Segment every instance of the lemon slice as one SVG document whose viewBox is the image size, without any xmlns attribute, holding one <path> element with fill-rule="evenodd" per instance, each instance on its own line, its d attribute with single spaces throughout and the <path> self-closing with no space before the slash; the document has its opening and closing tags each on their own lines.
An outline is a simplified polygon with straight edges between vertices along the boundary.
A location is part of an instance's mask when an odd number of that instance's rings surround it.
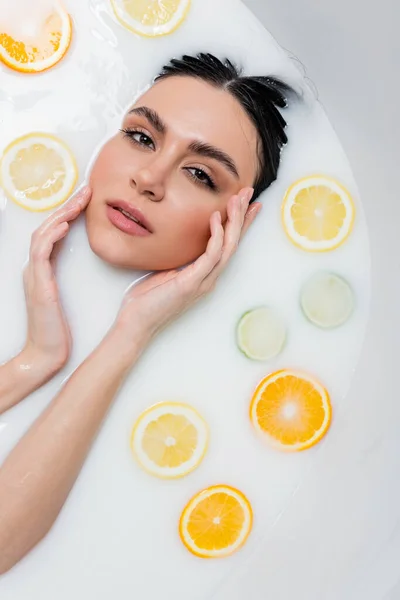
<svg viewBox="0 0 400 600">
<path fill-rule="evenodd" d="M 52 11 L 43 22 L 35 25 L 33 30 L 23 35 L 24 39 L 17 39 L 5 31 L 6 27 L 0 23 L 0 60 L 14 70 L 26 73 L 42 72 L 54 66 L 63 58 L 70 46 L 72 37 L 72 20 L 60 2 L 55 1 Z M 24 21 L 24 16 L 19 13 L 18 20 L 21 28 L 23 29 Z M 26 29 L 31 29 L 31 23 L 26 22 Z"/>
<path fill-rule="evenodd" d="M 337 327 L 345 323 L 350 317 L 353 311 L 354 305 L 354 294 L 349 284 L 341 277 L 332 273 L 317 273 L 305 283 L 301 292 L 301 306 L 304 313 L 309 320 L 318 327 L 327 329 Z"/>
<path fill-rule="evenodd" d="M 332 413 L 330 399 L 327 391 L 317 380 L 301 372 L 289 370 L 282 370 L 272 374 L 262 380 L 254 393 L 250 407 L 250 418 L 256 430 L 262 434 L 274 448 L 286 451 L 300 451 L 308 449 L 316 444 L 324 437 L 330 426 Z"/>
<path fill-rule="evenodd" d="M 181 540 L 189 551 L 202 558 L 216 558 L 225 557 L 232 554 L 244 545 L 252 529 L 253 516 L 251 505 L 242 492 L 229 486 L 219 485 L 204 490 L 191 499 L 181 515 L 179 529 Z"/>
<path fill-rule="evenodd" d="M 123 26 L 138 34 L 149 37 L 154 37 L 169 34 L 176 30 L 185 19 L 190 7 L 190 0 L 111 0 L 112 7 L 117 18 Z"/>
<path fill-rule="evenodd" d="M 324 176 L 313 176 L 301 180 L 291 186 L 286 195 L 282 207 L 282 217 L 284 230 L 291 241 L 297 246 L 306 251 L 319 252 L 330 251 L 338 247 L 347 239 L 351 232 L 354 223 L 355 209 L 353 201 L 349 193 L 344 187 L 334 180 Z"/>
<path fill-rule="evenodd" d="M 206 423 L 196 410 L 189 405 L 171 402 L 164 402 L 151 407 L 140 416 L 133 429 L 131 439 L 131 447 L 134 455 L 141 466 L 150 474 L 163 478 L 177 478 L 185 476 L 194 470 L 200 463 L 204 457 L 208 443 L 208 428 Z"/>
<path fill-rule="evenodd" d="M 74 157 L 68 147 L 59 139 L 49 134 L 43 133 L 32 133 L 15 140 L 6 148 L 1 159 L 0 168 L 0 182 L 7 196 L 22 207 L 32 211 L 41 211 L 48 210 L 64 202 L 71 194 L 77 181 L 78 171 Z"/>
<path fill-rule="evenodd" d="M 253 360 L 265 361 L 277 356 L 282 350 L 285 343 L 286 335 L 286 328 L 281 318 L 274 309 L 267 307 L 260 307 L 244 314 L 238 323 L 237 332 L 237 343 L 240 350 L 249 358 Z"/>
</svg>

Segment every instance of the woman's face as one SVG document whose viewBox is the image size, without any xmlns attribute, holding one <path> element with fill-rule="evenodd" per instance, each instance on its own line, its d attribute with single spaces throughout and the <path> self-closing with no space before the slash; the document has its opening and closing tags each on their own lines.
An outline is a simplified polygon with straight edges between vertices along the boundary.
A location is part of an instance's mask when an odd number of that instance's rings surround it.
<svg viewBox="0 0 400 600">
<path fill-rule="evenodd" d="M 139 99 L 124 119 L 122 130 L 104 145 L 93 167 L 90 180 L 93 196 L 86 213 L 87 233 L 92 250 L 105 261 L 116 266 L 144 270 L 160 270 L 180 267 L 194 260 L 204 252 L 210 235 L 209 221 L 213 212 L 220 211 L 224 222 L 228 200 L 243 188 L 253 186 L 258 166 L 257 155 L 257 131 L 238 102 L 227 92 L 213 87 L 207 83 L 190 77 L 172 77 L 158 82 Z"/>
</svg>

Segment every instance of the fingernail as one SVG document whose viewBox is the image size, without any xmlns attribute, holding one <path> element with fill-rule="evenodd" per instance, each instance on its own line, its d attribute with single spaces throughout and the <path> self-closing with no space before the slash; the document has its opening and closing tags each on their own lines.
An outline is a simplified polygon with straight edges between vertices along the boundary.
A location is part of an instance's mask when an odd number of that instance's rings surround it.
<svg viewBox="0 0 400 600">
<path fill-rule="evenodd" d="M 251 207 L 250 212 L 253 213 L 259 214 L 260 211 L 261 213 L 262 208 L 262 204 L 260 203 L 256 203 Z"/>
</svg>

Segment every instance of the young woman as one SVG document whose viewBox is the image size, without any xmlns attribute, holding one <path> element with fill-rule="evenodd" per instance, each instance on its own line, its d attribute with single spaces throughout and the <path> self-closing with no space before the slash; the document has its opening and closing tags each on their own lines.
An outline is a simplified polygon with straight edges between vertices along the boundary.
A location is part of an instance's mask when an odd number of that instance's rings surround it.
<svg viewBox="0 0 400 600">
<path fill-rule="evenodd" d="M 186 56 L 167 65 L 147 92 L 141 96 L 125 117 L 122 129 L 103 147 L 92 169 L 89 185 L 45 221 L 32 237 L 30 256 L 24 276 L 28 321 L 27 341 L 21 353 L 0 368 L 0 413 L 12 407 L 55 375 L 67 363 L 71 345 L 69 329 L 62 308 L 54 273 L 54 247 L 68 232 L 71 223 L 85 210 L 88 239 L 92 250 L 105 261 L 118 267 L 158 272 L 146 277 L 128 291 L 114 324 L 101 343 L 71 376 L 53 401 L 11 452 L 0 469 L 0 574 L 9 570 L 48 532 L 60 511 L 77 477 L 95 436 L 123 381 L 146 347 L 161 329 L 214 288 L 219 276 L 235 252 L 241 239 L 262 207 L 255 199 L 276 179 L 283 145 L 287 142 L 285 121 L 277 108 L 284 108 L 290 88 L 275 79 L 264 77 L 244 77 L 229 60 L 222 62 L 210 54 L 201 54 L 196 57 Z"/>
</svg>

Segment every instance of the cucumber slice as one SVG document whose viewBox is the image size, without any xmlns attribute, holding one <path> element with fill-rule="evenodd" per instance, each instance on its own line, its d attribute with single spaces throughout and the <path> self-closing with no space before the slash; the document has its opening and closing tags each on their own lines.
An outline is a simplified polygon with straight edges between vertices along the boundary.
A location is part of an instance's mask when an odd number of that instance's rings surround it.
<svg viewBox="0 0 400 600">
<path fill-rule="evenodd" d="M 304 285 L 301 292 L 300 301 L 303 312 L 309 321 L 318 327 L 325 329 L 329 329 L 337 327 L 345 323 L 350 317 L 353 311 L 355 302 L 352 289 L 347 281 L 341 277 L 335 274 L 327 272 L 318 273 L 311 277 Z"/>
<path fill-rule="evenodd" d="M 284 346 L 286 338 L 286 328 L 284 323 L 281 318 L 274 309 L 267 307 L 260 307 L 253 310 L 246 312 L 241 318 L 237 326 L 236 338 L 238 347 L 243 354 L 250 359 L 260 361 L 265 361 L 273 358 L 281 352 Z"/>
</svg>

